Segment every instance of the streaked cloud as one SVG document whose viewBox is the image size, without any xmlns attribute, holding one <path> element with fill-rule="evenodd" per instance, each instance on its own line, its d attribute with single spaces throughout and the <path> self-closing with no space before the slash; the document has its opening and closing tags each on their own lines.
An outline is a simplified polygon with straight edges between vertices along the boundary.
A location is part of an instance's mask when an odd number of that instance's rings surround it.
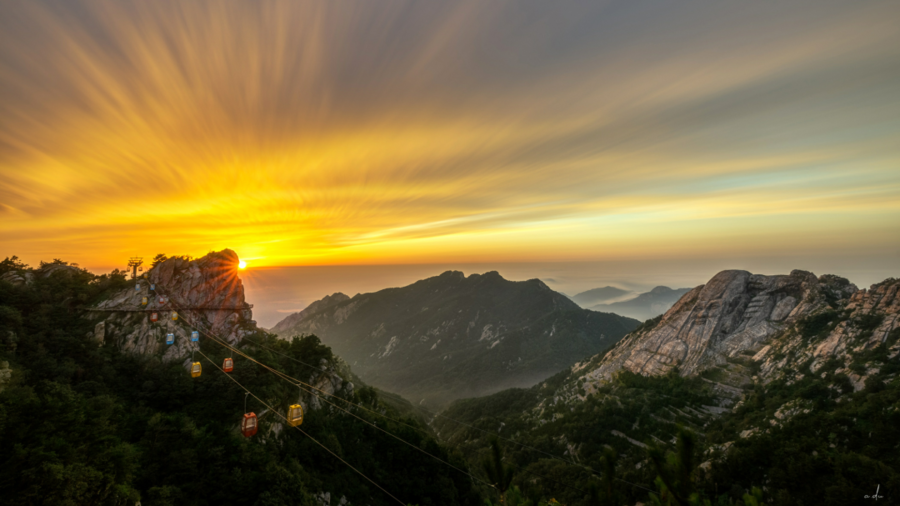
<svg viewBox="0 0 900 506">
<path fill-rule="evenodd" d="M 257 265 L 471 261 L 582 260 L 722 254 L 773 249 L 796 252 L 849 249 L 852 240 L 892 253 L 900 250 L 900 39 L 897 2 L 786 1 L 777 3 L 608 1 L 604 2 L 337 2 L 11 1 L 0 4 L 0 255 L 17 254 L 32 262 L 62 256 L 89 265 L 115 265 L 131 254 L 193 253 L 230 246 Z"/>
</svg>

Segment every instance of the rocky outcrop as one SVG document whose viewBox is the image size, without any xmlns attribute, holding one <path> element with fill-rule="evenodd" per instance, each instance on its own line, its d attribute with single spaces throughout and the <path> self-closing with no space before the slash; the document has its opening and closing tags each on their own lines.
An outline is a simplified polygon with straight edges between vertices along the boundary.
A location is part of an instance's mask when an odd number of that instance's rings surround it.
<svg viewBox="0 0 900 506">
<path fill-rule="evenodd" d="M 764 276 L 737 270 L 719 272 L 705 285 L 698 286 L 686 294 L 652 326 L 633 333 L 618 343 L 593 370 L 585 373 L 586 379 L 596 381 L 607 380 L 616 372 L 622 369 L 645 375 L 661 375 L 677 367 L 682 375 L 691 375 L 713 366 L 723 364 L 729 358 L 760 347 L 763 343 L 805 317 L 829 307 L 829 301 L 847 301 L 857 293 L 857 288 L 845 280 L 834 276 L 817 277 L 810 272 L 795 270 L 789 275 Z"/>
<path fill-rule="evenodd" d="M 753 359 L 761 362 L 760 373 L 761 378 L 774 378 L 784 375 L 785 371 L 798 368 L 799 364 L 810 363 L 807 370 L 798 370 L 797 374 L 818 373 L 824 364 L 835 360 L 843 366 L 835 372 L 846 374 L 856 392 L 864 388 L 866 378 L 879 371 L 881 365 L 874 361 L 857 362 L 856 371 L 851 370 L 849 366 L 883 343 L 888 347 L 888 356 L 892 359 L 900 355 L 900 280 L 889 279 L 870 288 L 854 291 L 850 297 L 834 308 L 828 307 L 812 314 L 819 319 L 819 326 L 810 325 L 789 330 L 757 353 Z"/>
<path fill-rule="evenodd" d="M 252 319 L 251 306 L 245 302 L 243 286 L 237 273 L 238 257 L 233 251 L 227 249 L 220 252 L 213 252 L 197 260 L 182 257 L 170 258 L 159 263 L 123 290 L 107 295 L 106 299 L 95 304 L 89 314 L 98 321 L 91 336 L 99 343 L 112 340 L 124 351 L 144 355 L 161 355 L 164 361 L 178 360 L 188 355 L 193 348 L 190 342 L 190 333 L 195 328 L 211 333 L 235 345 L 243 336 L 258 330 Z M 175 345 L 165 345 L 165 337 L 169 333 L 175 334 Z M 172 319 L 172 312 L 178 312 L 177 320 Z M 158 321 L 151 321 L 155 312 Z M 142 301 L 146 296 L 147 304 L 142 306 Z"/>
</svg>

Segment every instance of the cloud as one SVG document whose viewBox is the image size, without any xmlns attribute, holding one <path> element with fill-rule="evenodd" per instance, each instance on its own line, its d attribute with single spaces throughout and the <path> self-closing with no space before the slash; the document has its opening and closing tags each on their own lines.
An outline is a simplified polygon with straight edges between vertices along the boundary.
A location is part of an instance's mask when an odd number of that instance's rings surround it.
<svg viewBox="0 0 900 506">
<path fill-rule="evenodd" d="M 137 252 L 200 253 L 227 246 L 266 264 L 505 258 L 584 258 L 665 250 L 674 236 L 695 242 L 694 250 L 729 252 L 734 246 L 720 234 L 730 228 L 760 239 L 759 247 L 823 248 L 833 235 L 857 233 L 848 217 L 865 221 L 871 234 L 898 237 L 900 102 L 900 38 L 894 21 L 900 13 L 897 3 L 825 4 L 811 0 L 739 5 L 704 0 L 665 4 L 646 2 L 394 2 L 380 3 L 71 1 L 9 1 L 0 6 L 0 228 L 8 252 L 30 260 L 71 255 L 72 260 L 106 265 Z M 794 234 L 768 234 L 789 227 Z"/>
</svg>

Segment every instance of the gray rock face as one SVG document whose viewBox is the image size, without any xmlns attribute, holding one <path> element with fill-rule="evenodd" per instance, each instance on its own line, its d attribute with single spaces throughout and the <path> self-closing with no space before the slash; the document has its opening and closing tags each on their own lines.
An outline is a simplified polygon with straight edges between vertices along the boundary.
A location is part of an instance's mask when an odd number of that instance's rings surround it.
<svg viewBox="0 0 900 506">
<path fill-rule="evenodd" d="M 586 373 L 586 377 L 595 381 L 609 379 L 615 372 L 623 369 L 646 375 L 662 375 L 677 366 L 682 375 L 690 375 L 754 348 L 799 319 L 825 307 L 827 294 L 836 299 L 846 298 L 857 292 L 856 287 L 839 278 L 823 277 L 822 281 L 810 272 L 795 270 L 789 275 L 764 276 L 752 274 L 746 271 L 732 270 L 718 273 L 705 285 L 698 286 L 686 294 L 664 315 L 655 327 L 633 333 L 621 341 L 607 355 L 596 369 Z"/>
<path fill-rule="evenodd" d="M 195 328 L 211 333 L 233 344 L 239 342 L 242 337 L 256 330 L 250 305 L 245 302 L 242 283 L 237 273 L 238 255 L 227 249 L 220 252 L 213 252 L 200 259 L 171 258 L 156 265 L 137 281 L 136 285 L 111 295 L 94 307 L 107 311 L 90 313 L 103 319 L 95 327 L 94 338 L 100 341 L 112 340 L 125 351 L 143 355 L 162 355 L 163 361 L 175 361 L 188 355 L 197 344 L 190 343 L 190 333 Z M 169 333 L 175 334 L 175 345 L 165 345 L 165 337 Z M 150 319 L 154 311 L 159 319 L 155 323 Z M 172 320 L 172 311 L 178 312 L 178 320 Z M 141 306 L 144 296 L 148 299 L 147 306 Z"/>
</svg>

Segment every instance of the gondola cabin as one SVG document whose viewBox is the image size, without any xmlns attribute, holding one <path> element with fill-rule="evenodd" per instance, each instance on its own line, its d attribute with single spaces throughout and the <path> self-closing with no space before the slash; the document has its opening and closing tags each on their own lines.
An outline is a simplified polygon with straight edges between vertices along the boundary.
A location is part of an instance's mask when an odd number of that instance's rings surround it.
<svg viewBox="0 0 900 506">
<path fill-rule="evenodd" d="M 151 322 L 157 322 L 158 320 L 158 314 L 157 312 L 153 312 L 152 314 L 151 312 L 150 318 Z"/>
<path fill-rule="evenodd" d="M 201 376 L 202 368 L 201 363 L 199 362 L 193 362 L 191 368 L 191 376 L 194 378 Z"/>
<path fill-rule="evenodd" d="M 150 289 L 151 291 L 155 291 L 155 284 L 150 284 Z"/>
<path fill-rule="evenodd" d="M 171 315 L 171 320 L 173 321 L 177 321 L 178 317 L 178 316 L 177 312 L 173 311 Z"/>
<path fill-rule="evenodd" d="M 158 298 L 158 303 L 161 304 L 165 304 L 165 297 L 161 296 L 159 297 Z"/>
<path fill-rule="evenodd" d="M 191 342 L 198 342 L 199 340 L 199 335 L 198 331 L 192 331 L 191 336 Z"/>
<path fill-rule="evenodd" d="M 223 362 L 223 368 L 222 366 L 223 371 L 227 373 L 233 371 L 233 362 L 232 358 L 225 358 Z"/>
<path fill-rule="evenodd" d="M 147 306 L 148 304 L 148 297 L 142 297 L 141 305 L 143 306 Z"/>
<path fill-rule="evenodd" d="M 141 289 L 141 287 L 139 283 L 138 282 L 135 286 L 135 291 L 140 291 Z"/>
<path fill-rule="evenodd" d="M 166 343 L 167 345 L 171 345 L 174 344 L 174 333 L 168 333 L 166 336 Z"/>
<path fill-rule="evenodd" d="M 257 416 L 252 412 L 244 415 L 241 426 L 241 430 L 242 434 L 246 437 L 251 437 L 257 433 L 258 423 Z"/>
<path fill-rule="evenodd" d="M 290 426 L 298 426 L 302 424 L 303 418 L 303 407 L 299 404 L 294 404 L 289 407 L 287 417 L 288 422 Z"/>
</svg>

